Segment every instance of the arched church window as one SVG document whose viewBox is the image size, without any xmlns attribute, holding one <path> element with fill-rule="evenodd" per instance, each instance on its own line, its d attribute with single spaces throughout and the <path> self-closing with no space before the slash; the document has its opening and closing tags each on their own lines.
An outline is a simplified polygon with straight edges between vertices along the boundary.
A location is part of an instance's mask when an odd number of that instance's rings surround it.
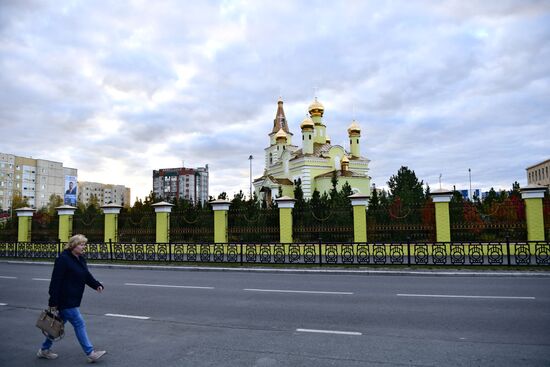
<svg viewBox="0 0 550 367">
<path fill-rule="evenodd" d="M 272 164 L 273 160 L 272 153 L 270 153 L 269 156 L 269 163 Z"/>
</svg>

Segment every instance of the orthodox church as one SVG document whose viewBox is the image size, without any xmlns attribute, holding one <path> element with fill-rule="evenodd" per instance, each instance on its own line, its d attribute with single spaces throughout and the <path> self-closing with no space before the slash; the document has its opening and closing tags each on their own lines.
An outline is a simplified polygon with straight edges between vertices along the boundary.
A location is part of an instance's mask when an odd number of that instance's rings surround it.
<svg viewBox="0 0 550 367">
<path fill-rule="evenodd" d="M 338 145 L 332 145 L 329 137 L 326 132 L 326 126 L 323 121 L 324 107 L 316 98 L 308 109 L 309 115 L 301 123 L 301 147 L 292 144 L 293 135 L 289 130 L 283 107 L 283 101 L 279 99 L 272 130 L 268 135 L 270 140 L 269 146 L 265 150 L 265 168 L 263 176 L 254 180 L 254 189 L 258 198 L 269 202 L 279 196 L 281 190 L 283 196 L 294 197 L 294 183 L 300 178 L 305 199 L 309 199 L 315 190 L 319 191 L 321 195 L 325 192 L 329 192 L 332 187 L 332 178 L 335 173 L 338 179 L 338 191 L 347 182 L 355 193 L 370 195 L 370 178 L 368 174 L 368 165 L 370 160 L 360 155 L 360 140 L 361 130 L 355 119 L 348 128 L 349 144 L 349 151 Z"/>
</svg>

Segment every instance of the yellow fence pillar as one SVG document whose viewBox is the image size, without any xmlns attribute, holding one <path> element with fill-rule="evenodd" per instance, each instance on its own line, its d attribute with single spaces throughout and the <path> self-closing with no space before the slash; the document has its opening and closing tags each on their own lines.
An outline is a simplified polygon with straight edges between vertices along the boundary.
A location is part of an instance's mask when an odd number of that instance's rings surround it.
<svg viewBox="0 0 550 367">
<path fill-rule="evenodd" d="M 449 207 L 449 203 L 452 197 L 452 192 L 447 190 L 441 189 L 437 189 L 430 194 L 435 205 L 436 236 L 436 242 L 451 242 L 450 224 Z"/>
<path fill-rule="evenodd" d="M 170 216 L 171 210 L 174 205 L 163 201 L 164 202 L 159 202 L 152 205 L 154 207 L 156 215 L 156 243 L 169 243 L 170 239 Z"/>
<path fill-rule="evenodd" d="M 27 207 L 15 209 L 18 219 L 18 237 L 17 242 L 31 242 L 32 217 L 35 209 Z"/>
<path fill-rule="evenodd" d="M 296 200 L 289 197 L 283 196 L 283 197 L 275 199 L 279 208 L 279 212 L 280 232 L 280 243 L 293 243 L 293 228 L 292 211 Z"/>
<path fill-rule="evenodd" d="M 107 204 L 101 207 L 103 211 L 105 216 L 104 221 L 104 242 L 118 243 L 118 216 L 122 207 L 119 204 L 112 204 Z"/>
<path fill-rule="evenodd" d="M 230 202 L 226 200 L 222 200 L 218 200 L 212 201 L 210 203 L 214 212 L 214 243 L 228 243 L 228 213 L 230 205 Z"/>
<path fill-rule="evenodd" d="M 76 207 L 71 206 L 67 205 L 62 205 L 64 206 L 56 207 L 59 217 L 59 230 L 58 234 L 59 234 L 58 238 L 61 243 L 67 243 L 72 235 L 73 235 L 72 231 L 73 227 L 73 218 Z"/>
<path fill-rule="evenodd" d="M 366 212 L 369 196 L 357 193 L 353 195 L 349 196 L 353 209 L 354 233 L 354 242 L 367 242 L 367 233 Z"/>
<path fill-rule="evenodd" d="M 543 206 L 542 202 L 546 189 L 544 186 L 534 185 L 529 185 L 526 187 L 521 189 L 522 198 L 525 202 L 526 219 L 527 229 L 527 237 L 528 241 L 544 241 L 545 239 L 544 225 Z"/>
</svg>

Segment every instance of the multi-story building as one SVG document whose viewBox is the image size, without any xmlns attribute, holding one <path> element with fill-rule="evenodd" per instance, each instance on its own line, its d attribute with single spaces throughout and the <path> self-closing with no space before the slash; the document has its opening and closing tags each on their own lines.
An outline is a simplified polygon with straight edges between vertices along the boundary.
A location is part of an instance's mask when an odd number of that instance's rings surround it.
<svg viewBox="0 0 550 367">
<path fill-rule="evenodd" d="M 95 196 L 99 205 L 103 205 L 111 203 L 129 207 L 131 204 L 131 190 L 122 185 L 106 184 L 94 182 L 80 181 L 78 183 L 78 201 L 89 205 L 91 198 Z"/>
<path fill-rule="evenodd" d="M 204 167 L 192 168 L 178 167 L 180 168 L 166 168 L 153 171 L 153 193 L 164 200 L 169 201 L 178 198 L 183 198 L 195 204 L 200 203 L 203 205 L 209 200 L 209 185 L 208 164 Z"/>
<path fill-rule="evenodd" d="M 64 199 L 64 203 L 73 205 L 76 204 L 76 193 L 77 169 L 64 167 L 62 162 L 60 162 L 16 156 L 11 154 L 0 153 L 0 209 L 7 210 L 11 207 L 14 195 L 19 195 L 24 199 L 26 199 L 31 207 L 36 208 L 47 206 L 51 195 L 57 195 Z"/>
<path fill-rule="evenodd" d="M 527 180 L 528 184 L 536 184 L 548 187 L 550 188 L 550 159 L 539 163 L 529 167 L 526 169 L 527 173 Z"/>
</svg>

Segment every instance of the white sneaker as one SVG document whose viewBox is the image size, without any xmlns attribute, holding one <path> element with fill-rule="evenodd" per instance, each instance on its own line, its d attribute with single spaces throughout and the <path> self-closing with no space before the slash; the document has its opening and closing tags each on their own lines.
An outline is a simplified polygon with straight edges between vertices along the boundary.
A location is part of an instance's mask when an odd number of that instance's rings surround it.
<svg viewBox="0 0 550 367">
<path fill-rule="evenodd" d="M 108 352 L 104 351 L 93 351 L 89 354 L 88 355 L 88 361 L 89 363 L 93 363 L 97 361 L 100 358 Z"/>
<path fill-rule="evenodd" d="M 54 359 L 58 358 L 58 354 L 54 353 L 49 349 L 44 350 L 40 349 L 39 349 L 37 353 L 37 357 L 39 358 L 50 359 Z"/>
</svg>

